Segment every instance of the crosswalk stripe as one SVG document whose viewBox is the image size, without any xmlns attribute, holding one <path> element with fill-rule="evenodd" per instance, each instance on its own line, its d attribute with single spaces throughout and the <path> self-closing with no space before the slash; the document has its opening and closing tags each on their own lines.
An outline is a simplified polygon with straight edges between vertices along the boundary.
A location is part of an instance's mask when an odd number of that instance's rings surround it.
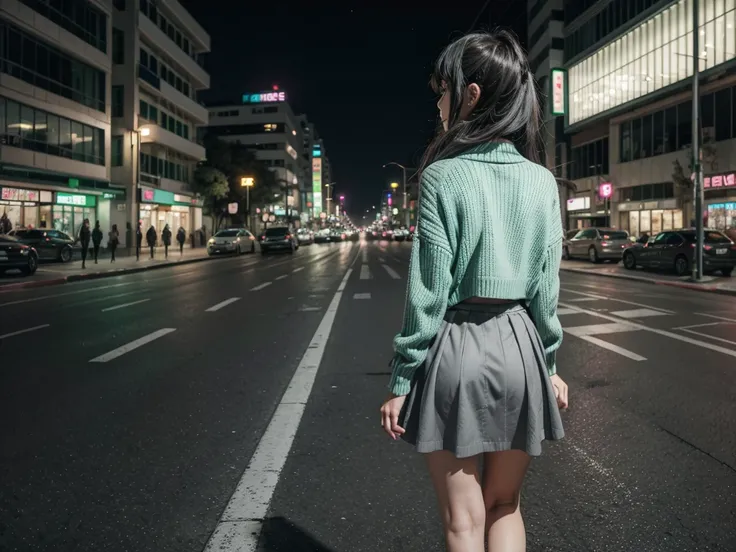
<svg viewBox="0 0 736 552">
<path fill-rule="evenodd" d="M 667 313 L 654 310 L 646 308 L 639 308 L 641 309 L 636 309 L 617 311 L 611 312 L 612 315 L 627 319 L 648 317 L 655 316 L 661 316 L 669 314 Z"/>
<path fill-rule="evenodd" d="M 647 360 L 646 358 L 633 352 L 616 345 L 590 335 L 578 336 L 584 340 L 605 349 L 619 354 L 636 361 L 643 361 Z"/>
</svg>

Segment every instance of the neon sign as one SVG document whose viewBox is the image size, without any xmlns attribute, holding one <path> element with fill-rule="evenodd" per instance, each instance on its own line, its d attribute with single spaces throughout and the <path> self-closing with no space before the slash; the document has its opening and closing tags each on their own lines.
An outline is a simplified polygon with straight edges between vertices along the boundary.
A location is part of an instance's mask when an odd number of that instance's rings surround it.
<svg viewBox="0 0 736 552">
<path fill-rule="evenodd" d="M 704 178 L 704 189 L 713 189 L 727 187 L 731 187 L 736 186 L 736 173 L 731 173 L 709 177 Z"/>
<path fill-rule="evenodd" d="M 269 92 L 264 92 L 249 94 L 243 94 L 242 101 L 245 104 L 263 103 L 286 102 L 286 93 L 282 91 L 271 91 Z"/>
<path fill-rule="evenodd" d="M 319 216 L 322 211 L 322 159 L 318 157 L 312 159 L 312 191 L 314 208 L 313 206 L 313 216 L 315 217 Z"/>
<path fill-rule="evenodd" d="M 611 182 L 605 182 L 600 184 L 599 189 L 599 196 L 604 199 L 608 199 L 612 197 L 613 193 L 613 187 Z"/>
</svg>

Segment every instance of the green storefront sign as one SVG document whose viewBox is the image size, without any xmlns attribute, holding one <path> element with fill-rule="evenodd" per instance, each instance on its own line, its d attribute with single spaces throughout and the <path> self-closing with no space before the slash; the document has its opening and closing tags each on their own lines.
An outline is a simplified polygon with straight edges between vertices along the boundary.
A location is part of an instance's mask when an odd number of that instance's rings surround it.
<svg viewBox="0 0 736 552">
<path fill-rule="evenodd" d="M 96 207 L 96 196 L 80 194 L 69 194 L 71 193 L 56 192 L 56 204 L 60 205 L 64 205 L 84 207 Z"/>
<path fill-rule="evenodd" d="M 145 187 L 141 187 L 140 194 L 141 202 L 163 205 L 197 206 L 201 207 L 203 202 L 202 200 L 179 194 L 163 190 Z"/>
</svg>

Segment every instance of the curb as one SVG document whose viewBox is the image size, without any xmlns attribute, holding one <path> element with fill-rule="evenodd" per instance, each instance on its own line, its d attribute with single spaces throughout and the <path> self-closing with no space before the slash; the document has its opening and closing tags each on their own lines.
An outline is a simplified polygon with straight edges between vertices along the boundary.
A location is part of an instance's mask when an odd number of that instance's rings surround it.
<svg viewBox="0 0 736 552">
<path fill-rule="evenodd" d="M 77 274 L 71 274 L 67 276 L 58 278 L 0 285 L 0 293 L 24 289 L 52 286 L 82 281 L 99 279 L 149 271 L 212 260 L 214 258 L 207 256 L 141 267 L 127 268 L 102 272 L 96 272 Z"/>
<path fill-rule="evenodd" d="M 703 292 L 729 296 L 736 296 L 736 290 L 726 289 L 711 285 L 659 280 L 624 274 L 604 273 L 597 273 L 583 269 L 560 267 L 561 271 L 587 275 L 626 280 L 649 284 L 680 288 Z"/>
</svg>

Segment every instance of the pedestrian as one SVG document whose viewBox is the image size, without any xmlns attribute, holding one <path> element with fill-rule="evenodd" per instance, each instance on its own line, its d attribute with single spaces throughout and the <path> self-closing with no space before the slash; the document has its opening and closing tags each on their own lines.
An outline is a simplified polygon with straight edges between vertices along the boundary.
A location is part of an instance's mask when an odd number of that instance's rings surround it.
<svg viewBox="0 0 736 552">
<path fill-rule="evenodd" d="M 89 219 L 85 218 L 82 225 L 80 229 L 79 239 L 81 246 L 82 264 L 82 268 L 85 269 L 86 267 L 86 260 L 89 250 L 91 233 L 90 228 L 90 224 Z"/>
<path fill-rule="evenodd" d="M 12 224 L 8 217 L 6 212 L 3 212 L 2 216 L 0 216 L 0 234 L 8 234 L 12 229 Z"/>
<path fill-rule="evenodd" d="M 100 223 L 98 219 L 92 232 L 92 238 L 94 258 L 94 263 L 98 265 L 98 259 L 101 242 L 103 238 L 103 234 L 100 227 Z"/>
<path fill-rule="evenodd" d="M 536 85 L 523 49 L 513 34 L 504 30 L 466 35 L 450 44 L 437 59 L 432 80 L 443 128 L 427 148 L 419 169 L 420 185 L 418 239 L 414 241 L 403 326 L 395 339 L 389 397 L 381 407 L 381 426 L 392 439 L 403 438 L 425 456 L 441 509 L 447 548 L 450 552 L 484 552 L 485 541 L 492 552 L 525 551 L 525 532 L 520 510 L 520 491 L 531 457 L 541 455 L 543 440 L 560 440 L 564 435 L 559 409 L 568 407 L 568 387 L 556 373 L 555 355 L 563 336 L 557 313 L 561 248 L 563 235 L 556 178 L 537 161 L 542 150 L 541 110 Z"/>
<path fill-rule="evenodd" d="M 180 251 L 180 255 L 183 255 L 184 243 L 185 245 L 186 237 L 186 232 L 184 228 L 180 226 L 180 227 L 177 232 L 177 238 L 176 236 L 177 241 L 179 244 Z"/>
<path fill-rule="evenodd" d="M 117 247 L 119 243 L 119 233 L 117 225 L 113 224 L 110 232 L 109 233 L 108 247 L 109 247 L 111 255 L 111 263 L 115 263 L 115 255 Z"/>
<path fill-rule="evenodd" d="M 150 258 L 154 260 L 154 250 L 156 243 L 157 238 L 157 234 L 155 229 L 152 224 L 147 232 L 146 236 L 146 240 L 148 245 L 150 249 Z"/>
<path fill-rule="evenodd" d="M 168 249 L 171 244 L 172 233 L 170 229 L 168 224 L 166 224 L 162 232 L 162 241 L 164 245 L 165 251 L 165 258 L 168 259 Z"/>
<path fill-rule="evenodd" d="M 143 237 L 142 226 L 142 222 L 139 221 L 137 226 L 136 233 L 136 260 L 140 260 L 140 255 L 142 244 Z"/>
</svg>

